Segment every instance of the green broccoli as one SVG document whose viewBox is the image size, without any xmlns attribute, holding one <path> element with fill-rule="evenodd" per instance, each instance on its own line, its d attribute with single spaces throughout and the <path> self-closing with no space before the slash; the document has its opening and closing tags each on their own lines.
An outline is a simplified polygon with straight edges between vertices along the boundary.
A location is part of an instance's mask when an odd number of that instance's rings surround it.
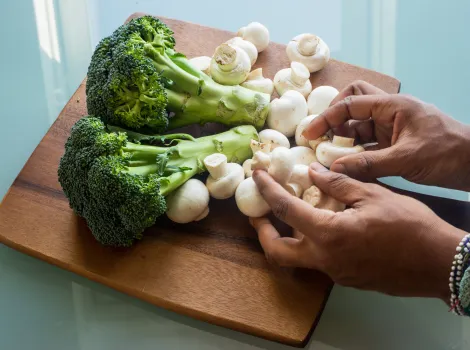
<svg viewBox="0 0 470 350">
<path fill-rule="evenodd" d="M 171 129 L 191 124 L 203 124 L 209 122 L 216 122 L 231 126 L 248 124 L 260 128 L 264 125 L 269 109 L 270 95 L 250 90 L 240 86 L 222 86 L 190 64 L 184 55 L 174 50 L 175 42 L 172 31 L 158 19 L 150 16 L 145 16 L 133 20 L 117 29 L 112 35 L 103 39 L 96 47 L 89 66 L 86 88 L 88 110 L 89 114 L 99 116 L 105 123 L 139 131 L 158 133 Z"/>
<path fill-rule="evenodd" d="M 95 238 L 104 245 L 121 246 L 129 246 L 137 239 L 141 238 L 144 230 L 154 224 L 157 218 L 165 213 L 167 209 L 165 197 L 196 174 L 206 171 L 202 160 L 208 155 L 219 152 L 224 154 L 233 162 L 241 162 L 251 157 L 250 140 L 258 138 L 256 129 L 251 125 L 240 126 L 219 134 L 193 139 L 190 135 L 178 134 L 159 136 L 148 136 L 131 132 L 127 133 L 122 129 L 109 130 L 99 118 L 90 116 L 81 119 L 72 127 L 70 136 L 65 144 L 65 153 L 61 159 L 58 171 L 59 181 L 72 209 L 80 216 L 84 217 Z M 139 143 L 129 142 L 136 139 Z"/>
</svg>

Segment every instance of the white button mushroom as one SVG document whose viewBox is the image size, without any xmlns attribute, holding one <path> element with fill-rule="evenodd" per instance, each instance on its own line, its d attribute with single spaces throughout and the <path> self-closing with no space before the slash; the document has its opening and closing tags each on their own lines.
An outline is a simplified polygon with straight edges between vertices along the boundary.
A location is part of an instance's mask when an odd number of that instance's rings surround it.
<svg viewBox="0 0 470 350">
<path fill-rule="evenodd" d="M 295 164 L 295 160 L 291 153 L 290 149 L 282 147 L 278 147 L 272 151 L 270 155 L 271 157 L 270 164 L 268 170 L 268 174 L 271 175 L 274 180 L 282 185 L 286 184 L 290 178 Z"/>
<path fill-rule="evenodd" d="M 250 71 L 251 67 L 250 59 L 246 52 L 239 47 L 226 44 L 218 46 L 211 61 L 210 72 L 213 79 L 217 82 L 224 85 L 237 85 L 245 81 Z"/>
<path fill-rule="evenodd" d="M 238 187 L 235 193 L 235 197 L 236 203 L 240 211 L 245 215 L 251 217 L 261 217 L 265 215 L 271 211 L 270 207 L 261 195 L 252 177 L 248 177 Z"/>
<path fill-rule="evenodd" d="M 209 192 L 212 197 L 218 199 L 226 199 L 233 196 L 239 184 L 244 180 L 245 176 L 242 166 L 236 163 L 227 163 L 227 158 L 224 154 L 216 153 L 205 157 L 204 163 L 210 175 L 208 177 L 206 181 L 206 185 Z"/>
<path fill-rule="evenodd" d="M 326 110 L 335 97 L 337 96 L 339 92 L 336 88 L 329 86 L 319 86 L 312 91 L 308 97 L 307 101 L 308 107 L 308 114 L 319 114 Z"/>
<path fill-rule="evenodd" d="M 252 159 L 249 159 L 245 160 L 242 166 L 244 171 L 245 175 L 246 178 L 251 177 L 253 172 L 252 167 Z"/>
<path fill-rule="evenodd" d="M 342 137 L 334 135 L 332 142 L 328 141 L 321 142 L 316 149 L 316 155 L 320 163 L 326 167 L 330 167 L 333 162 L 342 157 L 352 154 L 363 152 L 364 148 L 360 145 L 354 146 L 354 139 L 350 138 Z"/>
<path fill-rule="evenodd" d="M 317 161 L 317 158 L 315 152 L 311 148 L 303 146 L 298 146 L 290 149 L 291 151 L 292 156 L 294 159 L 295 164 L 303 164 L 308 166 L 312 163 Z"/>
<path fill-rule="evenodd" d="M 286 47 L 286 52 L 288 57 L 291 62 L 293 61 L 303 63 L 311 73 L 321 70 L 327 63 L 330 57 L 330 51 L 326 43 L 318 36 L 311 34 L 300 34 L 292 39 Z"/>
<path fill-rule="evenodd" d="M 305 129 L 317 115 L 311 115 L 301 120 L 296 129 L 295 136 L 295 141 L 297 146 L 309 146 L 309 142 L 308 141 L 302 134 Z"/>
<path fill-rule="evenodd" d="M 307 104 L 302 94 L 294 90 L 289 90 L 279 98 L 272 101 L 270 111 L 267 120 L 268 127 L 278 131 L 288 137 L 294 136 L 296 128 L 300 121 L 307 116 Z"/>
<path fill-rule="evenodd" d="M 304 191 L 302 198 L 304 201 L 312 205 L 313 207 L 321 209 L 328 210 L 336 212 L 343 211 L 346 206 L 334 198 L 326 194 L 317 187 L 312 185 L 311 187 Z"/>
<path fill-rule="evenodd" d="M 272 144 L 271 145 L 271 150 L 272 150 L 278 147 L 283 147 L 290 148 L 290 143 L 287 137 L 278 131 L 271 129 L 265 129 L 260 132 L 259 133 L 259 138 L 262 143 Z"/>
<path fill-rule="evenodd" d="M 195 67 L 200 70 L 207 75 L 210 76 L 210 66 L 212 58 L 207 56 L 202 56 L 198 57 L 192 58 L 188 61 Z"/>
<path fill-rule="evenodd" d="M 245 82 L 240 85 L 251 90 L 266 93 L 272 95 L 274 88 L 274 84 L 272 80 L 267 78 L 264 78 L 262 74 L 262 68 L 259 68 L 252 71 L 248 76 Z"/>
<path fill-rule="evenodd" d="M 299 62 L 291 62 L 290 68 L 286 68 L 281 70 L 277 72 L 274 78 L 274 85 L 278 94 L 281 96 L 288 90 L 295 90 L 299 92 L 306 98 L 312 90 L 312 85 L 309 79 L 310 77 L 310 73 L 306 66 Z"/>
<path fill-rule="evenodd" d="M 293 169 L 292 174 L 289 180 L 289 184 L 290 183 L 298 184 L 301 188 L 303 192 L 304 191 L 309 188 L 313 185 L 313 181 L 310 176 L 309 173 L 309 166 L 308 166 L 304 164 L 296 164 Z"/>
<path fill-rule="evenodd" d="M 233 46 L 237 46 L 246 52 L 250 59 L 250 63 L 252 67 L 254 65 L 256 61 L 258 56 L 258 52 L 257 49 L 254 44 L 248 41 L 243 39 L 240 37 L 234 37 L 226 42 L 226 44 L 229 44 Z"/>
<path fill-rule="evenodd" d="M 169 195 L 166 199 L 167 207 L 168 208 L 166 213 L 169 219 L 177 223 L 188 223 L 194 221 L 198 221 L 206 217 L 209 212 L 208 206 L 209 202 L 209 192 L 205 185 L 200 181 L 196 179 L 190 179 L 176 190 Z"/>
<path fill-rule="evenodd" d="M 259 52 L 261 52 L 267 48 L 269 44 L 269 31 L 265 26 L 260 23 L 256 22 L 252 22 L 246 26 L 239 29 L 237 35 L 238 36 L 254 44 Z"/>
</svg>

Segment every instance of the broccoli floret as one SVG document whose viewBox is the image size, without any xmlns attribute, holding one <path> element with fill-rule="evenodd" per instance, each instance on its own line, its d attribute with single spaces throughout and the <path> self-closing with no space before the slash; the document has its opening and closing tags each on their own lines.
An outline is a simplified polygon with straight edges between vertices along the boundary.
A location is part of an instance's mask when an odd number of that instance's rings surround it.
<svg viewBox="0 0 470 350">
<path fill-rule="evenodd" d="M 249 124 L 259 128 L 263 126 L 269 110 L 270 95 L 250 90 L 240 86 L 222 86 L 191 65 L 184 55 L 174 50 L 175 42 L 172 31 L 158 19 L 150 16 L 145 16 L 133 20 L 117 29 L 112 35 L 102 40 L 95 50 L 88 70 L 87 89 L 87 98 L 88 112 L 101 118 L 106 123 L 145 132 L 160 133 L 166 130 L 192 124 L 203 124 L 209 122 L 217 122 L 227 125 L 238 125 Z"/>
<path fill-rule="evenodd" d="M 61 159 L 58 171 L 59 181 L 72 209 L 85 219 L 95 238 L 104 245 L 119 246 L 131 246 L 136 239 L 141 239 L 144 230 L 154 224 L 158 217 L 164 214 L 167 210 L 165 197 L 195 175 L 204 171 L 203 159 L 208 155 L 218 152 L 225 154 L 230 161 L 241 162 L 251 157 L 250 139 L 258 139 L 256 129 L 252 126 L 240 126 L 220 134 L 194 139 L 190 135 L 178 134 L 159 136 L 144 135 L 118 128 L 108 129 L 99 118 L 90 116 L 81 119 L 72 127 L 70 136 L 65 144 L 65 153 Z"/>
</svg>

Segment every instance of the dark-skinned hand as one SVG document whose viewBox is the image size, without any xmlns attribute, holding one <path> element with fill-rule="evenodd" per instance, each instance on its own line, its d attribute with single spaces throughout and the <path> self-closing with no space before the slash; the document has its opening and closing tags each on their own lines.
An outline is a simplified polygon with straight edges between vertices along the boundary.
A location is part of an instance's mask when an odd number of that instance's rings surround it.
<svg viewBox="0 0 470 350">
<path fill-rule="evenodd" d="M 416 183 L 470 191 L 470 128 L 446 115 L 434 106 L 409 96 L 397 94 L 388 94 L 365 82 L 359 81 L 354 83 L 342 91 L 332 102 L 329 108 L 311 122 L 302 134 L 308 139 L 316 139 L 331 130 L 341 136 L 355 137 L 360 144 L 375 142 L 377 149 L 341 158 L 332 164 L 331 170 L 365 181 L 370 181 L 380 177 L 391 176 L 399 176 Z"/>
</svg>

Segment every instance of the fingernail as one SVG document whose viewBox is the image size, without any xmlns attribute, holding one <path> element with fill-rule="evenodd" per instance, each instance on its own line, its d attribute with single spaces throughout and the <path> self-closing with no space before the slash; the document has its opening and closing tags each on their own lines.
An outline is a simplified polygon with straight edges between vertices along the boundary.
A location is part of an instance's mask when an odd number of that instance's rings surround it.
<svg viewBox="0 0 470 350">
<path fill-rule="evenodd" d="M 333 164 L 331 167 L 331 171 L 344 174 L 347 174 L 347 170 L 345 166 L 343 164 L 339 163 L 337 164 Z"/>
<path fill-rule="evenodd" d="M 315 162 L 310 165 L 311 169 L 317 172 L 325 172 L 330 171 L 318 162 Z"/>
</svg>

